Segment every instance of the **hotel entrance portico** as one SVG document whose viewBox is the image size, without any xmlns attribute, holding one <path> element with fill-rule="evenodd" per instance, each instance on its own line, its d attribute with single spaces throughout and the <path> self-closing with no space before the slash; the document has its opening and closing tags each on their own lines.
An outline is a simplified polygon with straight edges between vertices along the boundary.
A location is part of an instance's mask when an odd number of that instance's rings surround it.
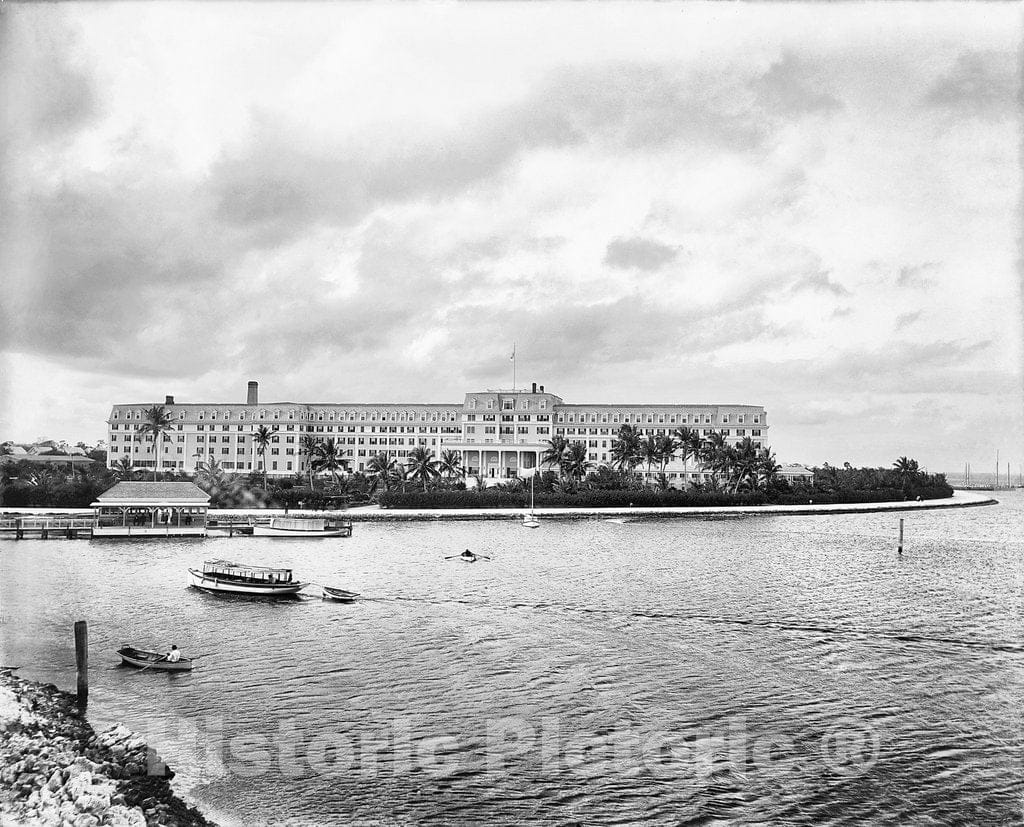
<svg viewBox="0 0 1024 827">
<path fill-rule="evenodd" d="M 540 459 L 547 446 L 537 442 L 478 442 L 456 439 L 442 441 L 441 450 L 454 450 L 459 452 L 463 467 L 468 475 L 478 475 L 488 479 L 509 479 L 517 477 L 526 478 L 540 472 Z"/>
</svg>

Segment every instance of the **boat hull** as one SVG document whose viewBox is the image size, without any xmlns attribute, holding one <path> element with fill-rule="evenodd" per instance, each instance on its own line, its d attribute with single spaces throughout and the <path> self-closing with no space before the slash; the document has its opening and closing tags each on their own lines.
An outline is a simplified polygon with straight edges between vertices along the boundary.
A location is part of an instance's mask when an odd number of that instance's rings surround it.
<svg viewBox="0 0 1024 827">
<path fill-rule="evenodd" d="M 252 528 L 252 534 L 255 536 L 264 536 L 286 538 L 334 537 L 348 536 L 351 530 L 342 528 L 317 530 L 299 530 L 275 528 L 270 526 L 261 526 L 257 525 Z"/>
<path fill-rule="evenodd" d="M 183 657 L 178 661 L 173 663 L 162 659 L 165 655 L 161 653 L 124 647 L 117 652 L 124 664 L 140 668 L 150 669 L 162 671 L 190 671 L 193 667 L 193 660 Z"/>
<path fill-rule="evenodd" d="M 299 582 L 252 584 L 223 578 L 194 569 L 189 568 L 189 585 L 210 592 L 269 597 L 291 595 L 296 594 L 308 584 Z"/>
</svg>

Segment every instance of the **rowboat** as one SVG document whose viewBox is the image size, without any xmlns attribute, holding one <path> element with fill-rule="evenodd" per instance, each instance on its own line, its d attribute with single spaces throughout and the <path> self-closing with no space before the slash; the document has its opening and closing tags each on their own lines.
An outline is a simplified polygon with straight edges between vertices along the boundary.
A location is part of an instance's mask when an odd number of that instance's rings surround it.
<svg viewBox="0 0 1024 827">
<path fill-rule="evenodd" d="M 322 518 L 297 518 L 275 517 L 266 525 L 257 524 L 252 527 L 253 536 L 262 536 L 292 538 L 325 537 L 347 537 L 352 535 L 352 522 L 332 522 Z"/>
<path fill-rule="evenodd" d="M 359 593 L 357 593 L 341 589 L 324 586 L 322 586 L 323 598 L 347 603 L 354 602 Z"/>
<path fill-rule="evenodd" d="M 202 570 L 189 568 L 189 585 L 210 592 L 271 597 L 293 595 L 309 584 L 293 580 L 292 569 L 254 566 L 219 560 L 204 562 Z"/>
<path fill-rule="evenodd" d="M 117 650 L 124 664 L 142 668 L 150 668 L 163 671 L 190 671 L 193 667 L 192 659 L 183 657 L 177 662 L 166 661 L 166 654 L 147 650 L 139 650 L 127 645 Z"/>
</svg>

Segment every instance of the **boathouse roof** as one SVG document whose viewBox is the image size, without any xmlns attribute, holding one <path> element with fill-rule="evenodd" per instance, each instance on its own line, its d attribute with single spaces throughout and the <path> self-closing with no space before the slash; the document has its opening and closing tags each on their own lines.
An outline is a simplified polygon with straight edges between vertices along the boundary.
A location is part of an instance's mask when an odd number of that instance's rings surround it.
<svg viewBox="0 0 1024 827">
<path fill-rule="evenodd" d="M 128 504 L 163 505 L 204 505 L 209 503 L 210 495 L 192 482 L 184 481 L 170 482 L 121 481 L 98 496 L 97 501 L 94 505 L 124 505 Z"/>
</svg>

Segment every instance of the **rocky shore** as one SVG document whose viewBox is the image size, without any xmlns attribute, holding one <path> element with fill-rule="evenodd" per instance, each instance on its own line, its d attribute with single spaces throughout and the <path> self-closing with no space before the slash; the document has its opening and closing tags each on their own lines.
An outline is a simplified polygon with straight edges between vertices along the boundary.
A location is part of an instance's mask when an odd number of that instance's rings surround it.
<svg viewBox="0 0 1024 827">
<path fill-rule="evenodd" d="M 63 692 L 52 684 L 44 685 L 17 677 L 11 669 L 0 668 L 0 822 L 4 825 L 53 825 L 59 827 L 214 827 L 201 813 L 175 796 L 169 782 L 174 775 L 140 737 L 120 724 L 98 733 L 78 711 L 74 694 Z"/>
</svg>

